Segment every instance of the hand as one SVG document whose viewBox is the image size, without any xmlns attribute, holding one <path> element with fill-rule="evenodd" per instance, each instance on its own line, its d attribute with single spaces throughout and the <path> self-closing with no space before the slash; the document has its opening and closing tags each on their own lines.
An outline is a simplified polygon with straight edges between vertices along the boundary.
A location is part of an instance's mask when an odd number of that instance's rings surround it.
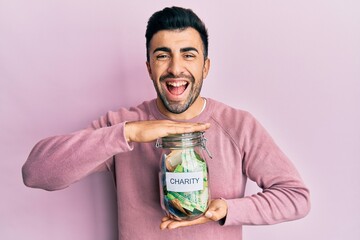
<svg viewBox="0 0 360 240">
<path fill-rule="evenodd" d="M 178 122 L 167 120 L 156 120 L 152 121 L 143 121 L 127 122 L 125 126 L 125 135 L 128 142 L 150 142 L 162 137 L 164 137 L 173 134 L 178 134 L 194 132 L 207 130 L 211 125 L 208 123 L 198 123 Z"/>
<path fill-rule="evenodd" d="M 160 229 L 173 229 L 181 227 L 189 226 L 194 225 L 206 223 L 212 221 L 216 221 L 220 220 L 226 216 L 227 214 L 227 204 L 225 200 L 221 199 L 217 199 L 211 201 L 208 209 L 204 215 L 199 218 L 190 221 L 186 220 L 176 220 L 172 219 L 169 217 L 164 217 L 160 226 Z"/>
</svg>

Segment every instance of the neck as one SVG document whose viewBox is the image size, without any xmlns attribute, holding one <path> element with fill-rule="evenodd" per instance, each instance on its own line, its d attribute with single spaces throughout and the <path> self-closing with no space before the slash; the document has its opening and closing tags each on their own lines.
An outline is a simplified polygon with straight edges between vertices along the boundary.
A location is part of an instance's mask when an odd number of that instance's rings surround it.
<svg viewBox="0 0 360 240">
<path fill-rule="evenodd" d="M 185 112 L 178 114 L 170 112 L 166 109 L 162 102 L 158 97 L 157 100 L 157 106 L 160 112 L 164 115 L 173 120 L 188 120 L 193 118 L 197 116 L 202 112 L 204 107 L 205 101 L 202 97 L 199 96 L 195 101 Z"/>
</svg>

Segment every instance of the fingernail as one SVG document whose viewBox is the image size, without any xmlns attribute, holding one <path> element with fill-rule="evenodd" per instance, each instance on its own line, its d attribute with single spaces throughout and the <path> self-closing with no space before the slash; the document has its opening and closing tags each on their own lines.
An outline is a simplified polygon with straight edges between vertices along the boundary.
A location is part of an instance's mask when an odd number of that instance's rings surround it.
<svg viewBox="0 0 360 240">
<path fill-rule="evenodd" d="M 208 212 L 205 213 L 205 217 L 210 218 L 214 215 L 212 213 L 208 211 Z"/>
</svg>

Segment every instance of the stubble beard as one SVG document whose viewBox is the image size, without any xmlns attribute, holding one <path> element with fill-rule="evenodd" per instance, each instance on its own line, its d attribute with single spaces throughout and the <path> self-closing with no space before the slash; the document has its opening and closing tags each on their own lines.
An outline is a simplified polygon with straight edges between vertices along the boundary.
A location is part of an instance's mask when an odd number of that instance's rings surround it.
<svg viewBox="0 0 360 240">
<path fill-rule="evenodd" d="M 195 79 L 192 75 L 191 77 L 185 77 L 190 80 L 191 86 L 191 87 L 189 95 L 186 100 L 183 104 L 176 102 L 170 102 L 166 99 L 165 94 L 162 93 L 159 86 L 154 81 L 154 85 L 158 96 L 167 110 L 172 113 L 176 114 L 180 114 L 184 112 L 193 104 L 200 94 L 202 86 L 203 80 L 203 76 L 201 76 L 201 79 L 198 84 L 195 84 Z M 161 79 L 160 77 L 160 82 L 166 79 L 166 77 L 162 77 Z"/>
</svg>

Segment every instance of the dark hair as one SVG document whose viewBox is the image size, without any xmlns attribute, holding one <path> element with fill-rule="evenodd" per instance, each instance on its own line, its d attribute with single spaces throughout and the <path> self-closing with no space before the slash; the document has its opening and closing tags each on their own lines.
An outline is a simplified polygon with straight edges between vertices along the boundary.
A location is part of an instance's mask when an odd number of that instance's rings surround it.
<svg viewBox="0 0 360 240">
<path fill-rule="evenodd" d="M 145 35 L 146 39 L 147 61 L 149 61 L 149 54 L 150 42 L 154 34 L 162 30 L 183 30 L 189 27 L 191 27 L 198 31 L 202 40 L 204 48 L 204 58 L 206 59 L 208 55 L 208 34 L 205 25 L 197 15 L 190 9 L 186 9 L 178 7 L 167 7 L 160 11 L 156 12 L 149 18 Z"/>
</svg>

